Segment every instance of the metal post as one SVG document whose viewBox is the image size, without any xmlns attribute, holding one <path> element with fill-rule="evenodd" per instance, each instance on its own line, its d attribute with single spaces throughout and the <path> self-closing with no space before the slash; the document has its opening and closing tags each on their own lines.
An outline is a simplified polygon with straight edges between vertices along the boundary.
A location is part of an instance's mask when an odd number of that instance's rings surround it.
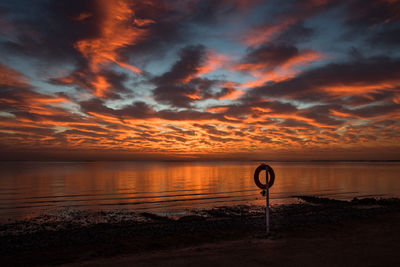
<svg viewBox="0 0 400 267">
<path fill-rule="evenodd" d="M 269 187 L 268 170 L 268 166 L 266 166 L 266 234 L 268 235 L 270 231 L 269 222 Z"/>
</svg>

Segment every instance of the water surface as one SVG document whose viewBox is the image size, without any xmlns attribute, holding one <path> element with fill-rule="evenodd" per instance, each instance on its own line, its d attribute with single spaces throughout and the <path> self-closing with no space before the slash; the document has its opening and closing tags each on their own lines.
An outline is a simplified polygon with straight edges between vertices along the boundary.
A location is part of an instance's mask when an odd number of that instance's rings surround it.
<svg viewBox="0 0 400 267">
<path fill-rule="evenodd" d="M 120 209 L 173 213 L 182 212 L 187 209 L 239 204 L 256 204 L 263 205 L 265 201 L 260 194 L 261 190 L 256 187 L 253 180 L 253 172 L 260 163 L 254 162 L 0 162 L 0 221 L 32 216 L 54 210 L 66 208 L 97 210 Z M 380 196 L 385 197 L 400 197 L 400 163 L 377 162 L 369 163 L 348 163 L 344 162 L 326 163 L 292 163 L 274 162 L 269 164 L 274 168 L 276 175 L 275 183 L 271 190 L 271 204 L 291 203 L 295 201 L 294 195 L 315 195 L 341 199 L 350 199 L 354 197 Z"/>
</svg>

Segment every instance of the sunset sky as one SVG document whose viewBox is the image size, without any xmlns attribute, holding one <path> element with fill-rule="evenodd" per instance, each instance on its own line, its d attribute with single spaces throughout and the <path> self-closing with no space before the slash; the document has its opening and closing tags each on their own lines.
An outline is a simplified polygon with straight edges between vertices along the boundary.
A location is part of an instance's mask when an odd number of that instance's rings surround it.
<svg viewBox="0 0 400 267">
<path fill-rule="evenodd" d="M 142 0 L 64 0 L 0 0 L 0 159 L 292 159 L 400 159 L 400 1 L 394 0 L 284 0 L 180 0 L 174 1 Z"/>
</svg>

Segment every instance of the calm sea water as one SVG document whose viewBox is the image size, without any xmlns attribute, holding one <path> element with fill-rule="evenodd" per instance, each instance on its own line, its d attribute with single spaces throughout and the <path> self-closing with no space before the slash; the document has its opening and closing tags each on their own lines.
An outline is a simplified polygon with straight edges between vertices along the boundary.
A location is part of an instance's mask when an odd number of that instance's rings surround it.
<svg viewBox="0 0 400 267">
<path fill-rule="evenodd" d="M 65 208 L 92 210 L 127 209 L 137 211 L 147 211 L 172 213 L 194 208 L 207 208 L 215 206 L 243 204 L 266 204 L 260 194 L 261 190 L 256 187 L 253 180 L 253 172 L 260 163 L 254 162 L 1 162 L 0 167 L 0 220 L 18 219 Z M 281 204 L 295 202 L 294 195 L 315 195 L 341 199 L 350 199 L 357 197 L 379 196 L 384 197 L 400 197 L 400 163 L 284 163 L 274 162 L 269 164 L 274 168 L 276 175 L 275 183 L 271 190 L 271 204 Z"/>
</svg>

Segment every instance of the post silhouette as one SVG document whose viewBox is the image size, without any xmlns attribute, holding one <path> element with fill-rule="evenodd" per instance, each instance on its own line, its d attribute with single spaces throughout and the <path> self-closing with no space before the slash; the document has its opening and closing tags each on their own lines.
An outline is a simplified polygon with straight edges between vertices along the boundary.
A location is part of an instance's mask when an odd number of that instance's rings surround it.
<svg viewBox="0 0 400 267">
<path fill-rule="evenodd" d="M 270 224 L 269 211 L 269 179 L 268 170 L 268 166 L 266 166 L 266 234 L 268 235 L 270 231 L 270 227 L 269 222 Z"/>
</svg>

